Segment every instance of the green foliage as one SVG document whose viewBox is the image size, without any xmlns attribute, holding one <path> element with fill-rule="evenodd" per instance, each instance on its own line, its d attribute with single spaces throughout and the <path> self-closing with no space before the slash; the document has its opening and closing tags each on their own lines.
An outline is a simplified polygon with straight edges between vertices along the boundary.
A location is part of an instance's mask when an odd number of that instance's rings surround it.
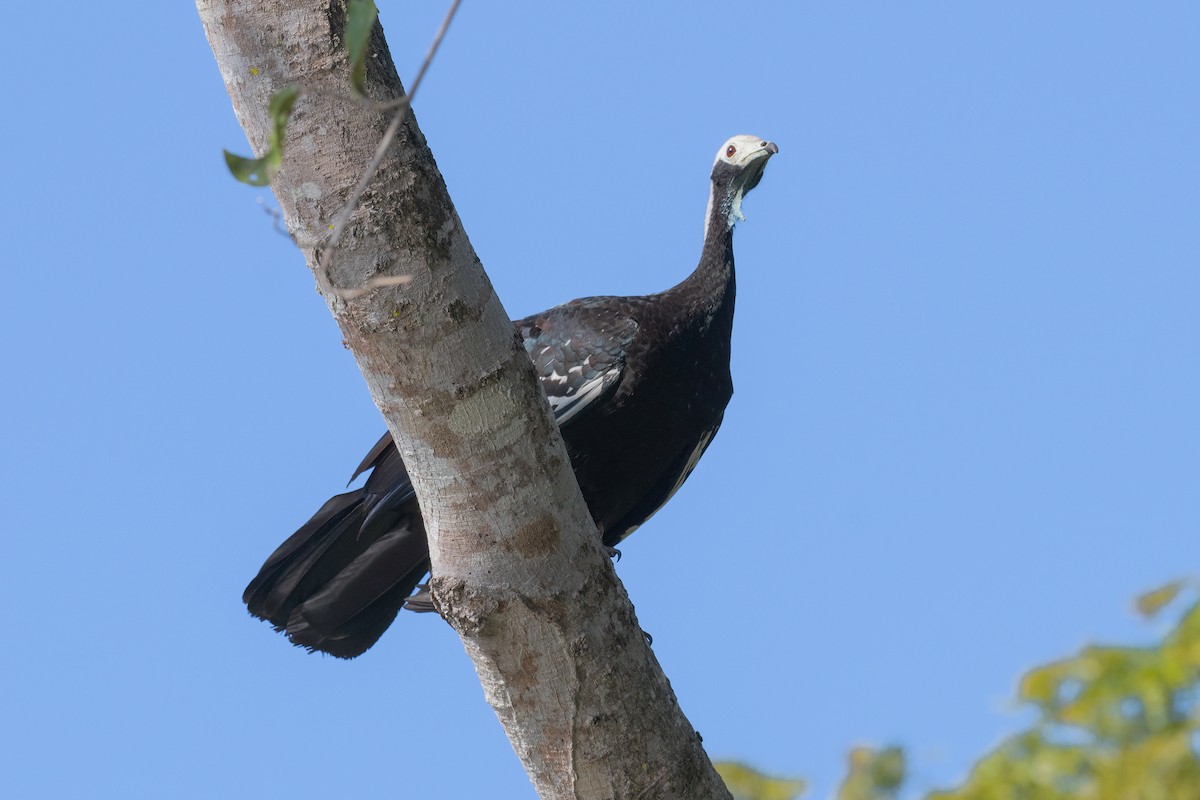
<svg viewBox="0 0 1200 800">
<path fill-rule="evenodd" d="M 1171 582 L 1160 588 L 1144 593 L 1136 599 L 1135 606 L 1138 612 L 1144 616 L 1151 617 L 1174 600 L 1186 585 L 1184 581 L 1177 580 Z"/>
<path fill-rule="evenodd" d="M 1200 794 L 1200 601 L 1194 600 L 1182 610 L 1175 625 L 1157 644 L 1141 647 L 1089 645 L 1071 657 L 1029 670 L 1018 685 L 1018 699 L 1038 713 L 1033 724 L 978 760 L 961 787 L 927 793 L 924 800 L 1197 800 Z M 878 751 L 860 747 L 851 752 L 848 774 L 837 795 L 838 800 L 895 800 L 900 796 L 905 772 L 904 754 L 897 747 Z M 1137 597 L 1135 607 L 1142 616 L 1153 617 L 1178 601 L 1194 582 L 1176 581 Z M 738 800 L 774 797 L 738 792 L 725 767 L 720 771 Z"/>
<path fill-rule="evenodd" d="M 718 761 L 714 766 L 735 800 L 792 800 L 804 793 L 805 781 L 782 778 L 773 778 L 760 772 L 752 767 L 732 761 Z"/>
<path fill-rule="evenodd" d="M 895 747 L 889 747 L 882 750 L 874 750 L 863 746 L 852 749 L 849 755 L 849 771 L 837 795 L 837 800 L 895 800 L 903 784 L 905 773 L 905 760 L 902 749 Z"/>
<path fill-rule="evenodd" d="M 356 94 L 362 96 L 367 46 L 378 12 L 374 0 L 350 0 L 347 6 L 346 23 L 344 37 L 351 69 L 351 84 Z"/>
<path fill-rule="evenodd" d="M 234 177 L 239 181 L 256 186 L 269 185 L 282 163 L 286 126 L 296 101 L 300 94 L 300 86 L 289 85 L 275 95 L 270 103 L 269 111 L 272 121 L 272 131 L 270 135 L 268 151 L 261 158 L 251 159 L 236 155 L 225 149 L 224 154 L 227 165 Z"/>
<path fill-rule="evenodd" d="M 954 790 L 931 793 L 928 800 L 1183 800 L 1200 797 L 1200 764 L 1194 744 L 1200 734 L 1200 602 L 1194 602 L 1182 614 L 1175 628 L 1156 645 L 1144 647 L 1088 646 L 1073 657 L 1030 670 L 1019 683 L 1018 698 L 1036 709 L 1039 717 L 1032 729 L 1014 736 L 979 761 L 964 784 Z M 1145 616 L 1156 614 L 1176 599 L 1187 584 L 1177 581 L 1139 597 L 1135 606 Z"/>
</svg>

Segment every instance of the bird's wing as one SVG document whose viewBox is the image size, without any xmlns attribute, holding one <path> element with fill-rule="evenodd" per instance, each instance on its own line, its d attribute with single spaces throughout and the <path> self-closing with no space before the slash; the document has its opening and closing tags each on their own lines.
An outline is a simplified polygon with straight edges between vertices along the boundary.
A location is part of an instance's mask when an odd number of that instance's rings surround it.
<svg viewBox="0 0 1200 800">
<path fill-rule="evenodd" d="M 599 297 L 576 300 L 514 323 L 535 368 L 558 424 L 562 426 L 616 387 L 623 372 L 626 352 L 638 332 L 638 324 L 631 313 L 630 298 Z M 361 474 L 371 471 L 366 487 L 365 508 L 370 522 L 380 511 L 392 509 L 412 499 L 412 487 L 389 433 L 385 432 L 354 472 L 351 482 Z"/>
<path fill-rule="evenodd" d="M 626 354 L 638 331 L 638 322 L 629 312 L 628 298 L 605 298 L 580 299 L 517 322 L 517 327 L 559 426 L 565 426 L 616 388 L 624 371 Z"/>
<path fill-rule="evenodd" d="M 630 298 L 601 297 L 576 300 L 514 323 L 546 394 L 557 423 L 562 427 L 611 392 L 619 383 L 625 364 L 625 355 L 638 330 Z M 393 522 L 392 516 L 414 498 L 414 490 L 389 433 L 385 433 L 359 465 L 350 481 L 370 470 L 363 499 L 364 529 Z"/>
<path fill-rule="evenodd" d="M 364 487 L 331 499 L 271 556 L 245 591 L 244 600 L 252 614 L 270 621 L 296 644 L 349 659 L 368 649 L 385 630 L 429 568 L 428 551 L 413 488 L 402 459 L 389 434 L 385 434 L 362 461 L 351 480 L 369 471 Z M 629 300 L 600 298 L 574 302 L 516 323 L 560 426 L 568 423 L 618 387 L 628 349 L 639 327 L 629 312 Z M 417 600 L 414 610 L 433 610 Z"/>
</svg>

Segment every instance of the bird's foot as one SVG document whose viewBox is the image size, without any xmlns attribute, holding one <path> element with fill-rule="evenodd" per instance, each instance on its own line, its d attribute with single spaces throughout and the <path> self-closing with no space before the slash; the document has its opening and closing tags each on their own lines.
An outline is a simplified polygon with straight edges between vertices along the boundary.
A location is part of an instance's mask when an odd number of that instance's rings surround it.
<svg viewBox="0 0 1200 800">
<path fill-rule="evenodd" d="M 406 599 L 403 606 L 407 610 L 422 613 L 436 612 L 436 608 L 433 603 L 428 584 L 418 584 L 418 591 Z"/>
<path fill-rule="evenodd" d="M 603 549 L 610 559 L 614 559 L 618 562 L 620 561 L 622 554 L 620 550 L 614 547 L 607 546 L 603 546 Z"/>
</svg>

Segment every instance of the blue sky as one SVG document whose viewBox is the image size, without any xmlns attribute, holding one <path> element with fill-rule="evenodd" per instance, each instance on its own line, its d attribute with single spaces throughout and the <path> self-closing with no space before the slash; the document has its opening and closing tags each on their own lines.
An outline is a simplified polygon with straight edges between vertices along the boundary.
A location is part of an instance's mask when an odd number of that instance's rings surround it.
<svg viewBox="0 0 1200 800">
<path fill-rule="evenodd" d="M 736 235 L 739 281 L 733 364 L 737 391 L 720 434 L 684 490 L 625 546 L 619 570 L 681 702 L 712 754 L 812 778 L 817 798 L 831 792 L 852 743 L 907 744 L 920 788 L 948 782 L 1021 720 L 1007 706 L 1018 673 L 1094 639 L 1132 641 L 1148 633 L 1126 610 L 1133 594 L 1199 567 L 1200 173 L 1195 4 L 708 3 L 510 4 L 465 2 L 417 102 L 417 113 L 474 244 L 514 318 L 581 295 L 650 293 L 678 282 L 697 259 L 711 156 L 728 135 L 752 132 L 780 145 Z M 239 594 L 265 556 L 342 484 L 383 426 L 300 257 L 222 165 L 220 149 L 247 150 L 192 5 L 148 3 L 130 15 L 79 2 L 52 23 L 28 4 L 12 11 L 4 163 L 7 390 L 0 394 L 5 556 L 0 562 L 5 783 L 13 797 L 532 797 L 454 634 L 435 617 L 403 617 L 370 654 L 352 663 L 307 655 L 244 614 Z M 381 2 L 382 19 L 402 75 L 413 75 L 445 6 Z"/>
</svg>

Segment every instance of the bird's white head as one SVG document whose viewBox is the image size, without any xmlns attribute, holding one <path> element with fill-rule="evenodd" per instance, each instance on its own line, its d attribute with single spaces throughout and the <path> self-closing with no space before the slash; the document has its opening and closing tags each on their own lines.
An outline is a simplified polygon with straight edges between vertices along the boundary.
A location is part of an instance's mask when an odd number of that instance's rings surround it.
<svg viewBox="0 0 1200 800">
<path fill-rule="evenodd" d="M 737 221 L 745 219 L 741 211 L 741 205 L 745 195 L 759 183 L 767 162 L 771 156 L 779 152 L 777 145 L 759 137 L 744 134 L 732 137 L 725 142 L 717 153 L 711 174 L 712 188 L 706 214 L 706 237 L 712 231 L 714 222 L 719 222 L 727 232 Z"/>
</svg>

